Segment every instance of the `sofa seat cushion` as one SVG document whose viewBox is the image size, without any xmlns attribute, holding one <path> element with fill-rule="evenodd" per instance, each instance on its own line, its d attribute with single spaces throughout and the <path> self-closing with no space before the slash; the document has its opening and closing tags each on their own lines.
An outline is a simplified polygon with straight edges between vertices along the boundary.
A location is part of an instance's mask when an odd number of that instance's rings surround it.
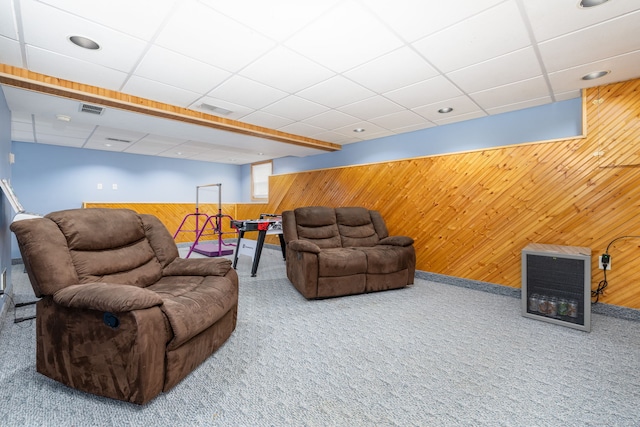
<svg viewBox="0 0 640 427">
<path fill-rule="evenodd" d="M 364 252 L 355 250 L 351 248 L 331 248 L 322 250 L 318 255 L 318 275 L 321 277 L 339 277 L 366 273 L 367 269 L 367 260 Z"/>
<path fill-rule="evenodd" d="M 147 288 L 157 293 L 163 301 L 161 308 L 168 319 L 173 331 L 173 338 L 168 345 L 168 350 L 173 350 L 209 327 L 223 317 L 237 302 L 237 289 L 227 277 L 213 276 L 198 277 L 192 276 L 167 276 Z"/>
<path fill-rule="evenodd" d="M 393 246 L 379 245 L 380 246 L 368 247 L 360 247 L 356 250 L 366 254 L 367 261 L 367 273 L 372 274 L 384 274 L 393 273 L 407 269 L 410 263 L 409 262 L 406 248 Z"/>
</svg>

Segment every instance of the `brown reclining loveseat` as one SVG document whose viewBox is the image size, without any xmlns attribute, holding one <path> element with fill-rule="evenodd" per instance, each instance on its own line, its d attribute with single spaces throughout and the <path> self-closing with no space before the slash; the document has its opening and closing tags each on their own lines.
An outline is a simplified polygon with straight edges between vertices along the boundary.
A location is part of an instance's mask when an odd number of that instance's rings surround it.
<svg viewBox="0 0 640 427">
<path fill-rule="evenodd" d="M 41 218 L 12 222 L 11 229 L 16 235 L 26 270 L 36 296 L 41 298 L 37 304 L 36 331 L 37 346 L 36 365 L 37 371 L 68 386 L 101 396 L 143 404 L 162 392 L 171 389 L 224 343 L 235 329 L 237 316 L 238 278 L 228 259 L 182 259 L 169 232 L 157 218 L 151 215 L 141 215 L 126 209 L 72 209 L 53 213 Z"/>
<path fill-rule="evenodd" d="M 401 288 L 414 283 L 415 272 L 415 252 L 412 238 L 405 236 L 390 236 L 385 223 L 379 212 L 361 207 L 342 207 L 334 208 L 314 206 L 285 211 L 282 215 L 283 233 L 286 244 L 286 265 L 287 277 L 301 294 L 308 299 L 332 297 L 391 289 Z"/>
</svg>

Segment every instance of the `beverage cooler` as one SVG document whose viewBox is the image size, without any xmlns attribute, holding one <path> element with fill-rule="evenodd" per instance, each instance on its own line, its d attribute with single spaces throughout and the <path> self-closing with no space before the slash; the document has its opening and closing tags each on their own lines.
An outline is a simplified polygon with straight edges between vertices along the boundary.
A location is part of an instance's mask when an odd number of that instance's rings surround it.
<svg viewBox="0 0 640 427">
<path fill-rule="evenodd" d="M 523 316 L 577 329 L 590 332 L 591 324 L 591 249 L 582 247 L 554 245 L 531 243 L 522 250 L 522 312 Z"/>
</svg>

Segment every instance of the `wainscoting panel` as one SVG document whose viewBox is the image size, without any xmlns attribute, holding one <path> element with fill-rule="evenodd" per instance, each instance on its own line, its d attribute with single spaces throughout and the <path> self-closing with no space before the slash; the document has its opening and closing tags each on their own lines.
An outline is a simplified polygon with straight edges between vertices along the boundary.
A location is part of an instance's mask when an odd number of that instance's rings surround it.
<svg viewBox="0 0 640 427">
<path fill-rule="evenodd" d="M 186 215 L 195 213 L 195 203 L 135 203 L 131 202 L 113 203 L 85 202 L 82 207 L 89 208 L 121 208 L 130 209 L 142 214 L 152 214 L 159 218 L 161 222 L 165 225 L 171 234 L 175 234 Z M 175 238 L 176 243 L 189 242 L 195 241 L 196 220 L 196 216 L 190 216 L 185 223 L 181 231 Z M 214 215 L 218 213 L 218 204 L 200 204 L 199 208 L 199 212 L 209 215 Z M 223 238 L 235 238 L 234 230 L 230 226 L 230 222 L 228 218 L 223 218 L 222 222 L 223 228 Z M 222 204 L 222 214 L 231 216 L 235 218 L 236 209 L 236 204 Z M 206 219 L 206 217 L 200 216 L 198 219 L 200 228 Z"/>
<path fill-rule="evenodd" d="M 83 208 L 121 208 L 130 209 L 142 214 L 152 214 L 159 218 L 172 235 L 177 231 L 186 215 L 195 213 L 195 203 L 147 203 L 125 202 L 116 203 L 84 202 Z M 229 215 L 234 219 L 258 219 L 261 213 L 270 213 L 266 204 L 248 203 L 222 203 L 222 215 Z M 196 218 L 193 214 L 187 220 L 181 231 L 176 237 L 176 243 L 194 242 L 195 238 Z M 223 239 L 237 239 L 236 231 L 230 227 L 230 219 L 225 217 L 222 221 Z M 218 213 L 218 205 L 214 204 L 200 203 L 199 212 L 212 216 Z M 277 235 L 267 236 L 265 242 L 280 245 Z M 207 218 L 200 215 L 198 229 Z M 209 240 L 213 237 L 203 236 L 204 240 Z M 247 234 L 247 238 L 252 238 L 252 234 Z"/>
</svg>

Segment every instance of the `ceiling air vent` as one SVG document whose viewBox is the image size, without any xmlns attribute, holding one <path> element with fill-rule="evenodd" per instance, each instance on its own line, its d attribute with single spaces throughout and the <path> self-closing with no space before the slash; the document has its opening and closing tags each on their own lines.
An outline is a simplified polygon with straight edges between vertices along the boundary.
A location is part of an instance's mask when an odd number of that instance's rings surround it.
<svg viewBox="0 0 640 427">
<path fill-rule="evenodd" d="M 111 137 L 107 137 L 106 140 L 110 141 L 126 143 L 130 143 L 133 141 L 129 140 L 121 139 Z"/>
<path fill-rule="evenodd" d="M 201 109 L 204 109 L 209 110 L 217 114 L 224 115 L 228 115 L 233 112 L 233 111 L 220 107 L 204 103 L 203 102 L 200 106 Z"/>
<path fill-rule="evenodd" d="M 90 113 L 91 114 L 102 115 L 105 109 L 105 108 L 98 106 L 86 104 L 81 104 L 80 107 L 80 112 Z"/>
</svg>

